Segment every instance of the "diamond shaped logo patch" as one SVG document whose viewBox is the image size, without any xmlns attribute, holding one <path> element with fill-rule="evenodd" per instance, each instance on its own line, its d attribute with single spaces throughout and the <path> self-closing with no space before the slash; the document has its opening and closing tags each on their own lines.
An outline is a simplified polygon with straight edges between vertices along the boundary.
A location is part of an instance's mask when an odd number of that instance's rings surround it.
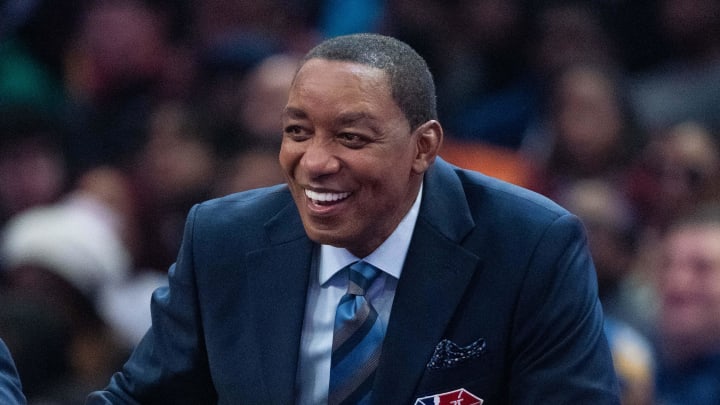
<svg viewBox="0 0 720 405">
<path fill-rule="evenodd" d="M 416 399 L 415 405 L 482 405 L 483 400 L 464 389 L 460 389 L 452 391 Z"/>
</svg>

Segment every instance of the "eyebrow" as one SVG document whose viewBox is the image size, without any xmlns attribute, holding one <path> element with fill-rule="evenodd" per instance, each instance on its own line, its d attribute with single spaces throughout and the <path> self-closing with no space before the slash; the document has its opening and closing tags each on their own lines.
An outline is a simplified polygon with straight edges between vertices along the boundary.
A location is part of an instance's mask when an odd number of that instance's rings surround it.
<svg viewBox="0 0 720 405">
<path fill-rule="evenodd" d="M 348 125 L 356 123 L 359 121 L 367 120 L 368 121 L 373 122 L 376 120 L 365 112 L 359 111 L 357 112 L 349 112 L 341 114 L 336 118 L 336 122 L 342 125 Z"/>
<path fill-rule="evenodd" d="M 282 116 L 285 117 L 289 117 L 298 119 L 302 119 L 307 118 L 307 114 L 302 110 L 297 108 L 291 107 L 286 107 L 283 111 Z"/>
<path fill-rule="evenodd" d="M 377 120 L 366 112 L 362 111 L 352 111 L 350 112 L 342 113 L 335 118 L 335 123 L 342 126 L 355 124 L 361 121 L 366 121 L 374 130 L 376 126 L 375 124 Z M 297 119 L 307 119 L 308 117 L 307 113 L 301 109 L 293 107 L 286 107 L 283 112 L 282 116 L 285 117 Z"/>
</svg>

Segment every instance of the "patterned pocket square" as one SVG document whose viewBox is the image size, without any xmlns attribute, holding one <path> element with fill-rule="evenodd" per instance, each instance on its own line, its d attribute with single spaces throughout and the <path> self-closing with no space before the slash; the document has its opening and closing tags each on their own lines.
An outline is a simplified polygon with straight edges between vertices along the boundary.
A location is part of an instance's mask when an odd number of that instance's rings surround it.
<svg viewBox="0 0 720 405">
<path fill-rule="evenodd" d="M 481 338 L 466 346 L 460 346 L 445 338 L 436 345 L 433 355 L 427 365 L 428 369 L 437 370 L 455 367 L 469 360 L 479 358 L 485 352 L 486 346 L 485 338 Z"/>
</svg>

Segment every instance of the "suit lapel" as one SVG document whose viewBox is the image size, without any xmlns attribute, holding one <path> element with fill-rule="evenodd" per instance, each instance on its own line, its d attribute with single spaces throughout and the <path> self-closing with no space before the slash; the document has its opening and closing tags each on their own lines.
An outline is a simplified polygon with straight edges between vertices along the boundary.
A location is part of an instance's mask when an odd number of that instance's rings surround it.
<svg viewBox="0 0 720 405">
<path fill-rule="evenodd" d="M 255 304 L 249 309 L 257 319 L 257 347 L 260 352 L 261 370 L 267 394 L 271 396 L 268 403 L 294 403 L 294 391 L 299 354 L 300 342 L 312 256 L 313 243 L 306 237 L 299 217 L 292 203 L 265 226 L 272 244 L 269 248 L 251 252 L 247 256 L 248 264 L 256 270 L 248 274 L 249 285 L 253 286 L 249 302 Z"/>
<path fill-rule="evenodd" d="M 409 402 L 436 344 L 442 339 L 445 330 L 461 299 L 465 289 L 479 265 L 479 257 L 461 246 L 460 241 L 474 226 L 461 185 L 449 165 L 439 160 L 426 176 L 422 203 L 405 265 L 397 288 L 374 389 L 374 403 L 405 403 Z"/>
</svg>

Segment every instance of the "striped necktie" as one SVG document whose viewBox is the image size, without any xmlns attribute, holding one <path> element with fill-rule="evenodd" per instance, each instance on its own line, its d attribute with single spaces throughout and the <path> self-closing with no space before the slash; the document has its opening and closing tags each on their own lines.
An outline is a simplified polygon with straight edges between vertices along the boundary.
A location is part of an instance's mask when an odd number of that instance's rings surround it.
<svg viewBox="0 0 720 405">
<path fill-rule="evenodd" d="M 376 311 L 365 298 L 365 293 L 380 273 L 378 269 L 362 260 L 349 265 L 348 290 L 338 304 L 334 326 L 329 393 L 329 404 L 369 404 L 370 395 L 379 358 L 384 335 L 384 331 Z"/>
</svg>

